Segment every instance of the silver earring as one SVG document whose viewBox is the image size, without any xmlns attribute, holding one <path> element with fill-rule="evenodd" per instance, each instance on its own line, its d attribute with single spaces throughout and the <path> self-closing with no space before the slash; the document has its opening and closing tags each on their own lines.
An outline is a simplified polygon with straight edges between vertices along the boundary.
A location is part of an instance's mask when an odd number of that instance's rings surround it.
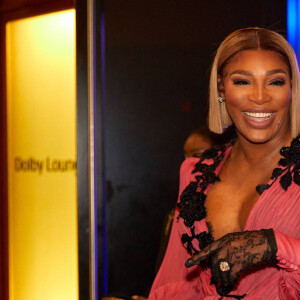
<svg viewBox="0 0 300 300">
<path fill-rule="evenodd" d="M 223 103 L 223 101 L 225 101 L 220 95 L 218 98 L 219 103 Z"/>
</svg>

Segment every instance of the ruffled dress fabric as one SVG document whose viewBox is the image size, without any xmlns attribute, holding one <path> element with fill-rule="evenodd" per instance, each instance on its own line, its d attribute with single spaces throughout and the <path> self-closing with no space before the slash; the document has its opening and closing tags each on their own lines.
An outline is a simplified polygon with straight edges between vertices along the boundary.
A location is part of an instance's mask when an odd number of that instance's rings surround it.
<svg viewBox="0 0 300 300">
<path fill-rule="evenodd" d="M 214 284 L 211 284 L 211 269 L 198 265 L 188 269 L 184 265 L 185 261 L 192 256 L 187 243 L 182 243 L 182 236 L 191 237 L 191 231 L 195 237 L 205 233 L 209 237 L 210 231 L 205 219 L 197 220 L 188 226 L 185 221 L 180 215 L 180 208 L 176 210 L 171 234 L 165 257 L 150 292 L 149 300 L 167 300 L 234 299 L 300 299 L 300 195 L 300 186 L 292 180 L 288 181 L 287 188 L 278 180 L 285 174 L 278 172 L 278 178 L 271 178 L 268 184 L 261 191 L 261 196 L 252 209 L 247 220 L 244 230 L 257 230 L 270 228 L 274 229 L 278 250 L 277 255 L 278 263 L 271 265 L 252 268 L 244 272 L 231 293 L 222 298 L 217 292 Z M 183 162 L 180 172 L 180 183 L 179 196 L 192 183 L 196 181 L 199 174 L 194 171 L 199 162 L 199 158 L 189 158 Z M 224 151 L 222 158 L 214 170 L 215 176 L 219 173 L 230 152 L 232 147 L 228 146 Z M 200 251 L 201 239 L 191 238 L 191 246 L 196 251 Z M 212 157 L 202 162 L 208 165 L 212 165 L 216 162 Z M 203 187 L 204 195 L 209 189 L 211 184 Z M 293 178 L 299 175 L 296 171 Z M 293 172 L 294 166 L 288 170 Z"/>
</svg>

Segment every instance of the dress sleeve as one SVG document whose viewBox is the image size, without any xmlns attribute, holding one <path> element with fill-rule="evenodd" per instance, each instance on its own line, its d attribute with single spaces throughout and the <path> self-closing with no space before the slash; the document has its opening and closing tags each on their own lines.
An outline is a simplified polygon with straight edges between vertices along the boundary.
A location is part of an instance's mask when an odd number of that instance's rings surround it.
<svg viewBox="0 0 300 300">
<path fill-rule="evenodd" d="M 278 250 L 276 255 L 278 261 L 277 265 L 281 268 L 282 276 L 282 281 L 279 288 L 281 295 L 281 299 L 300 299 L 300 240 L 290 236 L 288 236 L 278 231 L 274 230 L 277 246 Z"/>
<path fill-rule="evenodd" d="M 276 255 L 278 260 L 278 266 L 287 270 L 291 272 L 295 272 L 299 274 L 300 276 L 300 240 L 286 235 L 278 231 L 274 230 L 277 246 L 278 250 Z"/>
<path fill-rule="evenodd" d="M 198 268 L 197 266 L 187 269 L 184 264 L 186 260 L 190 257 L 186 249 L 181 242 L 180 226 L 181 226 L 180 222 L 177 218 L 178 212 L 176 210 L 168 245 L 164 259 L 152 286 L 148 300 L 184 300 L 195 299 L 200 296 L 200 300 L 202 291 Z M 179 196 L 183 190 L 189 183 L 191 179 L 191 173 L 194 168 L 195 162 L 199 159 L 188 159 L 181 165 L 180 176 L 180 183 Z"/>
</svg>

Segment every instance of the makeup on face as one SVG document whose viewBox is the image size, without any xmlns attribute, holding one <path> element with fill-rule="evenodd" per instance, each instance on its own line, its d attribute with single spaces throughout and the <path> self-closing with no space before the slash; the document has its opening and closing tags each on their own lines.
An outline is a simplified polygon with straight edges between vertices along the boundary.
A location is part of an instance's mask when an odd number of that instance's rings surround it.
<svg viewBox="0 0 300 300">
<path fill-rule="evenodd" d="M 289 110 L 291 98 L 291 82 L 289 74 L 289 68 L 280 55 L 272 51 L 260 50 L 247 50 L 241 52 L 237 57 L 227 64 L 224 70 L 225 75 L 223 77 L 221 95 L 225 100 L 226 107 L 229 114 L 238 131 L 249 139 L 255 142 L 260 142 L 289 131 Z"/>
</svg>

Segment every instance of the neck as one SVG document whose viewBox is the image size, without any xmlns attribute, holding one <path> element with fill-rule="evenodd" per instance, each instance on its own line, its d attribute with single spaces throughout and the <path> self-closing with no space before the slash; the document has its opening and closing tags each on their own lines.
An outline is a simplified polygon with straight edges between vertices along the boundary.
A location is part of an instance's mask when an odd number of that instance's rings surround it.
<svg viewBox="0 0 300 300">
<path fill-rule="evenodd" d="M 245 160 L 250 164 L 259 166 L 258 163 L 264 162 L 268 164 L 270 162 L 274 163 L 274 158 L 277 163 L 280 156 L 280 149 L 284 146 L 289 146 L 292 139 L 290 133 L 284 134 L 286 135 L 279 136 L 263 143 L 254 143 L 248 140 L 242 136 L 238 132 L 238 138 L 236 143 L 233 148 L 233 154 L 238 158 Z"/>
</svg>

